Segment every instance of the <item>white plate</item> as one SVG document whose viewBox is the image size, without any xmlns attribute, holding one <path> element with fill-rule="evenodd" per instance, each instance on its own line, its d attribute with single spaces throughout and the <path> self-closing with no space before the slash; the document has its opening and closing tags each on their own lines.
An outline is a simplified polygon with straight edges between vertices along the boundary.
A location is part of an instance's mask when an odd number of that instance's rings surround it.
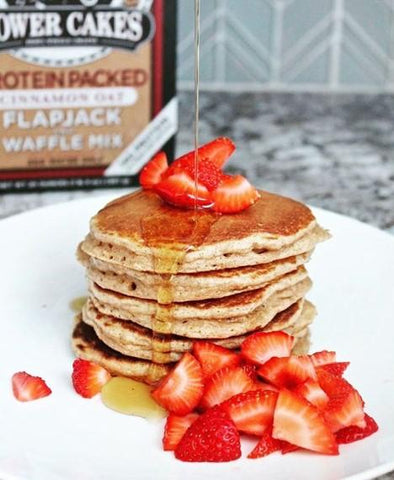
<svg viewBox="0 0 394 480">
<path fill-rule="evenodd" d="M 188 464 L 175 460 L 172 454 L 161 451 L 162 425 L 118 414 L 104 407 L 99 397 L 87 401 L 75 394 L 70 383 L 70 374 L 73 357 L 69 341 L 73 314 L 69 307 L 70 299 L 86 294 L 83 269 L 75 261 L 74 250 L 87 231 L 89 219 L 110 197 L 72 202 L 36 210 L 0 221 L 1 276 L 0 282 L 0 478 L 34 480 L 75 479 L 79 480 L 158 479 L 262 479 L 322 480 L 344 478 L 369 479 L 394 469 L 394 237 L 343 216 L 316 209 L 316 214 L 321 224 L 331 230 L 333 239 L 317 247 L 309 269 L 315 285 L 310 298 L 318 305 L 319 315 L 313 327 L 313 351 L 325 348 L 336 350 L 340 359 L 352 361 L 347 376 L 359 389 L 366 402 L 366 410 L 375 417 L 381 428 L 378 433 L 360 442 L 341 447 L 341 456 L 329 457 L 307 453 L 275 454 L 259 461 L 245 458 L 253 443 L 244 443 L 242 460 L 225 464 Z M 43 377 L 54 391 L 52 395 L 36 402 L 20 403 L 13 398 L 10 387 L 10 376 L 21 369 Z"/>
</svg>

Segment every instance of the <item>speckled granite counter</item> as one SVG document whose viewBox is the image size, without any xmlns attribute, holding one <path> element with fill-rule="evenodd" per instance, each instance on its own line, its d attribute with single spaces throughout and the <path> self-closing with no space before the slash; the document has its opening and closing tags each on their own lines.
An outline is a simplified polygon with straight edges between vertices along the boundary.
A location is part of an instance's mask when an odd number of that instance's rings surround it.
<svg viewBox="0 0 394 480">
<path fill-rule="evenodd" d="M 237 152 L 228 164 L 229 170 L 243 172 L 255 184 L 262 188 L 300 199 L 305 202 L 354 217 L 394 233 L 394 138 L 393 134 L 394 110 L 394 97 L 387 95 L 373 96 L 353 95 L 333 96 L 317 94 L 201 93 L 201 143 L 219 135 L 228 135 L 237 143 Z M 0 196 L 0 217 L 44 205 L 75 198 L 105 194 L 102 189 L 88 192 L 71 192 L 7 195 Z M 178 154 L 191 149 L 193 143 L 192 130 L 192 93 L 181 93 L 180 98 L 180 129 L 177 146 Z"/>
<path fill-rule="evenodd" d="M 375 96 L 352 95 L 332 96 L 317 94 L 201 93 L 201 113 L 200 138 L 202 143 L 217 136 L 228 135 L 237 143 L 237 152 L 228 164 L 229 171 L 244 173 L 256 186 L 299 199 L 310 204 L 345 214 L 376 226 L 394 234 L 394 96 L 385 95 Z M 51 193 L 11 194 L 0 196 L 0 218 L 40 206 L 82 197 L 103 195 L 109 190 L 94 190 Z M 181 93 L 180 98 L 180 131 L 178 137 L 177 150 L 179 154 L 191 149 L 193 144 L 192 127 L 193 113 L 189 106 L 193 103 L 192 93 Z M 379 479 L 394 480 L 394 472 Z M 124 191 L 118 190 L 119 195 Z"/>
</svg>

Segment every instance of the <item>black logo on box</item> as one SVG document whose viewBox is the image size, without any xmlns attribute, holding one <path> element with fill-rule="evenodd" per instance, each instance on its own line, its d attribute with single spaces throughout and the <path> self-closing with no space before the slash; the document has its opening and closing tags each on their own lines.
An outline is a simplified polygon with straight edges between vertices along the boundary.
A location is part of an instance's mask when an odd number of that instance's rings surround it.
<svg viewBox="0 0 394 480">
<path fill-rule="evenodd" d="M 130 50 L 134 50 L 141 44 L 151 39 L 155 28 L 153 16 L 147 11 L 119 6 L 120 1 L 92 0 L 43 1 L 37 0 L 8 0 L 7 7 L 3 6 L 4 1 L 0 1 L 0 25 L 0 50 L 24 48 L 82 46 L 106 46 Z"/>
</svg>

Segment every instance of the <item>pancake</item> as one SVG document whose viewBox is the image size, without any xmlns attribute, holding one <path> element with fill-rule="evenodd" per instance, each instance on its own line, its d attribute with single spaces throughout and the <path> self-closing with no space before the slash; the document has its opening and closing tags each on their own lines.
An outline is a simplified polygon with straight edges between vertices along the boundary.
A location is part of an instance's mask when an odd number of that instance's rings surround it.
<svg viewBox="0 0 394 480">
<path fill-rule="evenodd" d="M 308 277 L 306 269 L 302 265 L 298 269 L 268 283 L 262 288 L 221 298 L 217 298 L 191 302 L 174 303 L 167 305 L 160 305 L 160 314 L 167 317 L 170 321 L 194 318 L 203 319 L 225 319 L 242 315 L 247 315 L 265 303 L 269 297 L 276 292 L 290 287 L 300 282 Z M 157 315 L 159 305 L 156 301 L 137 298 L 115 292 L 111 290 L 107 290 L 90 281 L 88 282 L 91 295 L 101 303 L 106 304 L 111 307 L 118 308 L 127 313 L 131 319 L 138 315 Z"/>
<path fill-rule="evenodd" d="M 267 283 L 297 269 L 308 261 L 312 252 L 307 252 L 302 254 L 264 264 L 214 271 L 189 274 L 179 274 L 171 276 L 171 298 L 173 302 L 182 302 L 224 297 L 260 288 Z M 162 288 L 166 288 L 168 284 L 168 279 L 166 275 L 129 269 L 120 265 L 110 264 L 85 254 L 79 248 L 78 255 L 81 262 L 86 268 L 87 278 L 102 288 L 138 298 L 157 300 Z"/>
<path fill-rule="evenodd" d="M 72 348 L 77 356 L 86 360 L 92 361 L 104 367 L 113 375 L 129 377 L 149 384 L 154 385 L 169 372 L 174 364 L 160 364 L 124 355 L 110 348 L 97 337 L 92 327 L 81 321 L 80 316 L 77 316 L 72 336 Z M 302 354 L 307 353 L 309 346 L 309 336 L 307 328 L 305 336 L 296 338 L 296 342 L 293 349 L 293 353 Z"/>
<path fill-rule="evenodd" d="M 107 345 L 113 349 L 125 355 L 151 360 L 153 347 L 155 351 L 154 356 L 155 362 L 168 363 L 179 360 L 182 354 L 192 348 L 193 339 L 172 335 L 161 335 L 152 340 L 152 332 L 131 322 L 124 321 L 108 316 L 102 315 L 93 307 L 86 306 L 82 312 L 82 320 L 94 328 L 96 335 Z M 256 331 L 269 331 L 282 330 L 292 334 L 301 332 L 312 322 L 315 315 L 315 309 L 313 305 L 302 299 L 297 302 L 284 311 L 277 314 L 271 322 L 264 328 Z M 225 339 L 207 338 L 207 340 L 224 347 L 232 349 L 238 348 L 247 335 L 240 335 Z"/>
<path fill-rule="evenodd" d="M 165 273 L 208 271 L 264 263 L 310 251 L 316 243 L 328 237 L 327 232 L 317 226 L 315 218 L 309 208 L 299 202 L 266 192 L 261 192 L 261 198 L 249 208 L 239 213 L 231 215 L 220 215 L 207 210 L 198 211 L 177 209 L 166 204 L 153 192 L 140 190 L 132 194 L 122 197 L 110 203 L 93 217 L 90 224 L 90 234 L 81 245 L 81 250 L 88 255 L 110 263 L 118 264 L 136 270 Z"/>
<path fill-rule="evenodd" d="M 271 295 L 264 304 L 257 308 L 247 315 L 243 315 L 226 318 L 220 318 L 214 319 L 210 317 L 203 318 L 193 317 L 186 319 L 171 319 L 170 326 L 166 320 L 163 331 L 159 322 L 153 314 L 147 315 L 139 314 L 132 316 L 128 312 L 114 306 L 99 302 L 94 296 L 88 299 L 100 313 L 106 315 L 129 321 L 159 333 L 169 333 L 190 338 L 227 338 L 248 333 L 265 326 L 274 318 L 276 314 L 286 309 L 306 295 L 312 284 L 309 278 L 305 279 L 294 285 Z"/>
</svg>

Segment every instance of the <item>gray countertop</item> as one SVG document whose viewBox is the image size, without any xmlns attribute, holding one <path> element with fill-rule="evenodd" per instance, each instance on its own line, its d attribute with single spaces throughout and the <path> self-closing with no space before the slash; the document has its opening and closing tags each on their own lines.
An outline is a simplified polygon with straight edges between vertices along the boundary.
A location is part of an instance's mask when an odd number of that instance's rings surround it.
<svg viewBox="0 0 394 480">
<path fill-rule="evenodd" d="M 394 96 L 300 94 L 266 93 L 203 93 L 201 94 L 200 125 L 200 144 L 222 134 L 231 137 L 237 145 L 237 151 L 227 165 L 230 172 L 238 171 L 246 175 L 252 183 L 261 188 L 295 198 L 316 206 L 351 216 L 394 234 Z M 81 192 L 77 191 L 49 193 L 9 194 L 0 196 L 0 218 L 41 206 L 83 197 L 102 195 L 112 190 L 94 190 Z M 192 129 L 193 113 L 191 107 L 193 100 L 192 93 L 183 92 L 180 96 L 180 129 L 177 141 L 177 154 L 192 150 L 193 140 Z M 394 480 L 394 472 L 379 479 Z"/>
</svg>

